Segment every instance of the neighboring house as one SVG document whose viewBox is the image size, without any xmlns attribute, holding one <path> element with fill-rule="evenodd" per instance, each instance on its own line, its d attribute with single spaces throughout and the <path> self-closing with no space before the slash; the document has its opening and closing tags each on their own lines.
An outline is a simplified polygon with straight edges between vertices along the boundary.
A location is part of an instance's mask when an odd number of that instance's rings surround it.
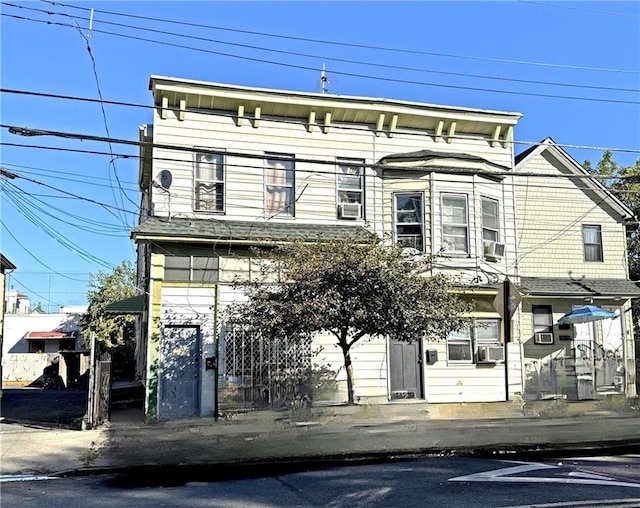
<svg viewBox="0 0 640 508">
<path fill-rule="evenodd" d="M 521 115 L 517 113 L 451 107 L 378 98 L 349 97 L 245 87 L 153 76 L 150 83 L 155 106 L 153 124 L 140 127 L 141 159 L 139 180 L 142 197 L 140 222 L 131 234 L 138 247 L 138 280 L 146 295 L 138 353 L 145 359 L 146 412 L 150 420 L 212 415 L 218 398 L 245 404 L 273 402 L 279 391 L 274 382 L 288 371 L 319 363 L 335 373 L 337 383 L 325 400 L 347 400 L 341 353 L 329 336 L 320 336 L 308 349 L 278 344 L 263 344 L 224 324 L 223 308 L 244 296 L 231 287 L 235 277 L 254 278 L 257 268 L 250 247 L 279 242 L 368 237 L 372 233 L 430 256 L 438 254 L 435 270 L 458 276 L 461 294 L 475 303 L 474 326 L 437 343 L 389 343 L 382 339 L 366 340 L 352 351 L 357 401 L 388 401 L 395 398 L 415 398 L 435 402 L 503 401 L 523 393 L 519 326 L 514 326 L 505 364 L 501 315 L 493 304 L 507 276 L 518 284 L 513 169 L 513 129 Z"/>
<path fill-rule="evenodd" d="M 633 326 L 631 312 L 631 299 L 640 297 L 640 288 L 629 279 L 625 223 L 633 218 L 633 213 L 551 139 L 547 138 L 516 157 L 516 173 L 518 268 L 521 278 L 521 291 L 526 295 L 523 301 L 521 334 L 523 345 L 526 396 L 530 398 L 560 397 L 571 400 L 596 398 L 605 394 L 624 394 L 628 397 L 636 397 Z M 574 308 L 590 304 L 614 311 L 618 318 L 572 325 L 557 325 L 558 319 Z"/>
<path fill-rule="evenodd" d="M 4 314 L 3 367 L 2 381 L 5 386 L 18 385 L 27 385 L 37 380 L 42 374 L 45 367 L 56 361 L 62 360 L 61 365 L 72 381 L 85 372 L 88 355 L 85 347 L 84 340 L 80 333 L 80 319 L 87 307 L 61 307 L 59 313 L 52 314 L 40 313 L 8 313 Z M 65 378 L 65 386 L 70 383 Z"/>
<path fill-rule="evenodd" d="M 5 303 L 5 312 L 11 314 L 15 314 L 19 313 L 24 314 L 29 314 L 31 311 L 31 304 L 28 295 L 13 289 L 7 289 L 4 299 Z"/>
<path fill-rule="evenodd" d="M 0 301 L 2 304 L 0 319 L 0 380 L 2 379 L 4 359 L 3 349 L 4 339 L 4 315 L 6 311 L 7 303 L 5 296 L 7 292 L 5 274 L 16 269 L 16 266 L 7 259 L 4 255 L 0 254 Z M 2 386 L 0 383 L 0 399 L 2 396 Z"/>
</svg>

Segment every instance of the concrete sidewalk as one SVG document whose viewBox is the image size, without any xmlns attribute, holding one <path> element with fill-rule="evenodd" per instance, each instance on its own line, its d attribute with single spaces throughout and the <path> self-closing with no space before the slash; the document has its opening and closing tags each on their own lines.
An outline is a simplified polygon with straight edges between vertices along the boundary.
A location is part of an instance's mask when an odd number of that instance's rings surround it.
<svg viewBox="0 0 640 508">
<path fill-rule="evenodd" d="M 226 473 L 254 464 L 288 464 L 297 467 L 307 464 L 349 460 L 376 460 L 392 457 L 428 454 L 477 454 L 490 455 L 557 451 L 575 453 L 585 450 L 611 451 L 638 450 L 640 446 L 640 412 L 622 408 L 615 410 L 594 405 L 553 403 L 526 408 L 513 403 L 434 405 L 423 403 L 402 403 L 364 406 L 342 406 L 280 411 L 257 411 L 220 419 L 217 423 L 211 418 L 145 424 L 140 422 L 112 422 L 97 430 L 85 431 L 28 428 L 17 424 L 0 424 L 2 436 L 2 474 L 33 473 L 84 474 L 122 471 L 132 468 L 215 468 Z"/>
</svg>

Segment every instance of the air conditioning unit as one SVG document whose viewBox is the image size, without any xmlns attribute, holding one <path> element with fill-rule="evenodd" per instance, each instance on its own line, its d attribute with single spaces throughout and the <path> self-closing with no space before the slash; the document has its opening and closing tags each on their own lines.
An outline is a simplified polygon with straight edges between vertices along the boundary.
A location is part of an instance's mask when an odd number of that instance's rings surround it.
<svg viewBox="0 0 640 508">
<path fill-rule="evenodd" d="M 504 244 L 492 241 L 483 241 L 484 252 L 484 256 L 486 260 L 496 261 L 500 259 L 504 256 L 505 248 Z"/>
<path fill-rule="evenodd" d="M 554 337 L 553 333 L 545 332 L 543 333 L 536 333 L 534 337 L 534 342 L 537 344 L 553 344 L 554 342 Z"/>
<path fill-rule="evenodd" d="M 361 217 L 361 203 L 339 203 L 339 218 L 357 219 Z"/>
<path fill-rule="evenodd" d="M 481 363 L 495 363 L 504 361 L 504 348 L 501 346 L 478 346 L 477 355 L 477 361 Z"/>
</svg>

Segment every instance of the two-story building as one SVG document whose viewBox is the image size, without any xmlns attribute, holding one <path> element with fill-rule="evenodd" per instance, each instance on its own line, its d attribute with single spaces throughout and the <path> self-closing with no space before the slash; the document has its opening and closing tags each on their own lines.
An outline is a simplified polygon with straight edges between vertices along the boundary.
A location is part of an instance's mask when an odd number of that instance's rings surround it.
<svg viewBox="0 0 640 508">
<path fill-rule="evenodd" d="M 608 394 L 624 394 L 628 397 L 636 396 L 633 324 L 631 313 L 631 299 L 640 297 L 640 289 L 629 277 L 625 224 L 634 218 L 632 211 L 610 193 L 599 180 L 591 175 L 550 137 L 516 156 L 516 175 L 518 269 L 525 298 L 522 307 L 522 338 L 526 397 L 533 398 L 557 397 L 571 400 L 596 398 Z M 589 304 L 609 310 L 616 314 L 617 318 L 572 324 L 558 324 L 558 319 L 571 310 Z"/>
<path fill-rule="evenodd" d="M 155 105 L 153 123 L 140 128 L 141 160 L 139 181 L 142 198 L 140 222 L 131 234 L 139 248 L 138 269 L 146 300 L 142 341 L 138 349 L 144 359 L 148 417 L 161 419 L 213 414 L 217 397 L 230 396 L 247 403 L 274 396 L 269 384 L 286 368 L 317 362 L 335 373 L 335 389 L 324 397 L 343 402 L 346 392 L 341 353 L 330 338 L 319 336 L 312 346 L 294 349 L 259 343 L 226 326 L 222 315 L 226 305 L 244 296 L 231 285 L 237 276 L 252 278 L 257 268 L 249 248 L 279 242 L 368 237 L 372 234 L 437 257 L 433 269 L 455 275 L 462 295 L 475 303 L 473 327 L 435 343 L 392 344 L 380 339 L 366 340 L 352 351 L 356 398 L 361 401 L 388 401 L 395 398 L 413 398 L 436 402 L 502 401 L 522 392 L 521 351 L 518 326 L 513 327 L 510 344 L 504 345 L 502 318 L 493 303 L 507 276 L 517 284 L 513 128 L 521 117 L 519 113 L 460 108 L 387 99 L 342 96 L 252 88 L 155 76 L 149 81 Z"/>
<path fill-rule="evenodd" d="M 140 222 L 131 234 L 138 247 L 139 285 L 145 289 L 138 354 L 139 366 L 147 390 L 146 411 L 150 420 L 212 415 L 219 404 L 247 406 L 278 403 L 279 383 L 289 374 L 314 368 L 331 382 L 315 401 L 345 401 L 347 379 L 342 369 L 342 354 L 329 336 L 318 336 L 312 345 L 266 343 L 224 323 L 224 308 L 245 296 L 232 284 L 239 277 L 249 281 L 261 274 L 252 248 L 296 240 L 369 239 L 371 234 L 435 258 L 432 270 L 454 276 L 460 295 L 474 303 L 471 327 L 435 342 L 405 343 L 372 338 L 352 349 L 356 401 L 379 402 L 408 398 L 436 402 L 479 402 L 562 396 L 570 399 L 593 398 L 605 393 L 635 394 L 630 299 L 640 295 L 635 283 L 628 279 L 624 224 L 633 214 L 550 139 L 514 157 L 514 129 L 521 114 L 365 97 L 352 97 L 254 88 L 155 76 L 149 80 L 155 106 L 153 122 L 140 128 L 141 156 L 139 182 L 142 195 Z M 561 327 L 557 322 L 567 311 L 588 302 L 613 310 L 620 318 Z"/>
</svg>

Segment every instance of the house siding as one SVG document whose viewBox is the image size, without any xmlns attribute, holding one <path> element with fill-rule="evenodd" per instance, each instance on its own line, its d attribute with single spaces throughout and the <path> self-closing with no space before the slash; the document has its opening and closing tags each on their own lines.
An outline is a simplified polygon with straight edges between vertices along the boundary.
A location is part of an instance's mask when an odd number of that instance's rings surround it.
<svg viewBox="0 0 640 508">
<path fill-rule="evenodd" d="M 528 160 L 519 168 L 519 172 L 536 173 L 550 176 L 518 177 L 516 183 L 516 197 L 518 205 L 518 262 L 521 275 L 530 277 L 617 278 L 626 279 L 628 275 L 625 228 L 620 215 L 615 216 L 605 201 L 587 190 L 582 189 L 581 180 L 555 177 L 569 174 L 553 157 L 545 152 Z M 584 258 L 582 225 L 600 225 L 602 230 L 603 262 L 587 262 Z"/>
<path fill-rule="evenodd" d="M 150 215 L 226 221 L 268 221 L 294 224 L 361 224 L 384 239 L 394 238 L 394 194 L 401 192 L 421 192 L 424 196 L 425 254 L 437 254 L 441 247 L 440 197 L 443 192 L 462 192 L 469 196 L 469 255 L 461 257 L 438 257 L 434 271 L 444 271 L 494 292 L 506 275 L 516 281 L 515 208 L 510 172 L 513 165 L 512 128 L 520 117 L 518 113 L 492 112 L 358 98 L 314 97 L 299 94 L 252 90 L 162 78 L 152 79 L 155 103 L 152 134 L 152 172 L 140 181 Z M 214 354 L 217 336 L 220 340 L 219 364 L 224 366 L 225 307 L 246 297 L 231 285 L 237 277 L 254 280 L 256 264 L 248 253 L 232 247 L 220 249 L 216 238 L 197 239 L 210 247 L 219 262 L 218 282 L 206 285 L 166 282 L 163 274 L 164 257 L 160 248 L 151 255 L 149 289 L 148 360 L 148 412 L 153 418 L 157 405 L 157 356 L 161 325 L 199 323 L 202 336 L 200 406 L 203 416 L 214 411 L 215 379 L 211 371 L 204 370 L 204 358 Z M 445 342 L 435 344 L 441 361 L 427 367 L 423 362 L 424 397 L 431 402 L 492 401 L 505 400 L 505 364 L 486 366 L 449 364 L 446 360 Z M 354 372 L 354 392 L 357 400 L 382 402 L 390 399 L 389 344 L 383 337 L 360 340 L 350 351 Z M 194 211 L 194 155 L 190 150 L 197 147 L 225 154 L 224 211 Z M 264 155 L 270 153 L 295 156 L 294 217 L 266 213 Z M 498 182 L 469 175 L 456 175 L 446 170 L 460 167 L 450 160 L 428 162 L 436 166 L 421 170 L 376 165 L 383 157 L 423 150 L 481 158 L 486 169 L 504 174 L 505 180 Z M 362 160 L 366 167 L 364 174 L 364 216 L 358 221 L 337 218 L 337 159 Z M 500 201 L 500 242 L 506 245 L 505 256 L 495 261 L 486 261 L 483 256 L 481 195 Z M 318 353 L 313 359 L 336 372 L 337 387 L 332 400 L 346 400 L 347 392 L 343 356 L 334 336 L 319 333 L 311 347 Z M 509 395 L 522 392 L 518 334 L 515 330 L 507 361 Z M 165 169 L 172 173 L 172 186 L 164 190 L 151 182 Z M 173 238 L 169 241 L 190 248 L 189 230 L 183 231 L 181 239 Z M 184 99 L 189 109 L 182 111 L 162 109 L 166 98 L 171 109 Z M 330 125 L 324 125 L 326 112 L 334 115 Z M 316 115 L 316 124 L 309 119 L 309 107 Z M 391 129 L 390 122 L 396 116 L 397 128 Z M 141 176 L 151 166 L 141 164 Z M 263 108 L 260 119 L 255 116 L 258 107 Z M 486 309 L 473 316 L 486 317 Z M 222 369 L 218 381 L 225 382 Z"/>
</svg>

